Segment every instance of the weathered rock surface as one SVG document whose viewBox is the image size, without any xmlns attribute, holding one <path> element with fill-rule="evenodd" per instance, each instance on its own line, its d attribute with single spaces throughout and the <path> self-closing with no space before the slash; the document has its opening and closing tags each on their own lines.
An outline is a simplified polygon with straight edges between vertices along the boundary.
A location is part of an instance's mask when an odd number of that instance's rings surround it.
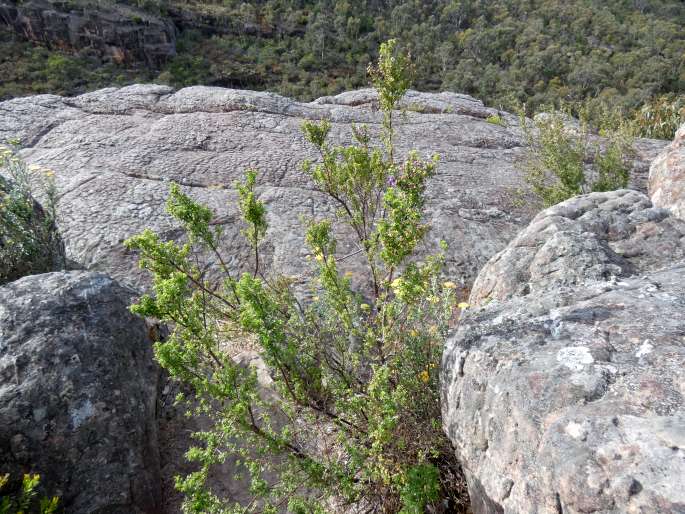
<svg viewBox="0 0 685 514">
<path fill-rule="evenodd" d="M 373 132 L 379 129 L 380 115 L 374 107 L 376 97 L 371 90 L 354 91 L 304 104 L 274 94 L 206 87 L 191 87 L 176 91 L 164 86 L 138 85 L 119 89 L 111 88 L 71 98 L 45 95 L 0 102 L 0 140 L 19 136 L 26 147 L 22 154 L 28 161 L 45 165 L 55 170 L 62 195 L 58 221 L 69 259 L 89 269 L 106 270 L 117 279 L 140 287 L 146 278 L 136 269 L 135 258 L 123 249 L 122 241 L 147 226 L 172 238 L 179 235 L 163 208 L 170 180 L 183 184 L 188 192 L 217 211 L 217 222 L 225 226 L 226 239 L 223 249 L 232 264 L 241 265 L 248 261 L 249 251 L 240 234 L 233 185 L 250 166 L 260 170 L 260 194 L 269 209 L 269 248 L 265 249 L 265 264 L 287 275 L 301 274 L 308 251 L 303 241 L 300 218 L 332 213 L 334 207 L 315 191 L 299 169 L 302 159 L 317 157 L 300 133 L 300 124 L 307 119 L 331 119 L 333 141 L 349 142 L 351 123 L 367 123 Z M 471 97 L 452 93 L 431 94 L 412 92 L 404 99 L 408 112 L 396 139 L 402 153 L 414 147 L 425 157 L 436 153 L 442 156 L 437 175 L 429 185 L 428 217 L 433 227 L 426 245 L 433 251 L 439 238 L 448 241 L 447 272 L 467 287 L 483 264 L 506 244 L 531 217 L 533 209 L 515 193 L 523 183 L 517 163 L 524 153 L 515 116 L 503 114 L 508 128 L 485 122 L 486 117 L 496 112 Z M 665 146 L 664 142 L 639 140 L 634 187 L 645 190 L 649 162 Z M 353 248 L 341 243 L 339 251 L 349 253 Z"/>
<path fill-rule="evenodd" d="M 474 306 L 483 304 L 487 300 L 505 300 L 515 296 L 535 295 L 566 286 L 580 285 L 589 280 L 609 280 L 613 277 L 629 276 L 644 271 L 657 268 L 684 257 L 682 221 L 669 215 L 667 209 L 655 208 L 644 194 L 629 189 L 603 194 L 598 193 L 581 196 L 554 206 L 538 214 L 527 228 L 521 231 L 503 251 L 491 259 L 480 272 L 473 285 L 470 301 Z"/>
<path fill-rule="evenodd" d="M 682 487 L 685 464 L 685 222 L 654 206 L 644 194 L 624 190 L 576 197 L 544 211 L 480 272 L 471 294 L 472 309 L 462 319 L 456 333 L 448 340 L 443 361 L 443 424 L 465 468 L 475 513 L 685 513 L 685 493 Z"/>
<path fill-rule="evenodd" d="M 22 278 L 0 288 L 0 472 L 10 472 L 15 478 L 24 473 L 40 473 L 45 493 L 59 496 L 66 513 L 159 513 L 160 498 L 159 462 L 155 413 L 158 370 L 154 364 L 145 322 L 127 311 L 132 293 L 103 274 L 79 271 L 50 273 Z"/>
<path fill-rule="evenodd" d="M 0 4 L 0 22 L 10 27 L 19 35 L 31 41 L 39 42 L 51 47 L 73 50 L 86 49 L 97 52 L 103 57 L 118 63 L 142 62 L 153 68 L 159 67 L 175 55 L 176 30 L 172 22 L 120 3 L 112 3 L 105 7 L 98 3 L 57 1 L 53 0 L 31 0 L 24 2 L 13 0 L 2 0 Z"/>
<path fill-rule="evenodd" d="M 685 219 L 685 123 L 676 133 L 673 141 L 655 160 L 650 167 L 649 182 L 649 191 L 651 199 L 655 206 L 668 208 L 675 216 Z"/>
</svg>

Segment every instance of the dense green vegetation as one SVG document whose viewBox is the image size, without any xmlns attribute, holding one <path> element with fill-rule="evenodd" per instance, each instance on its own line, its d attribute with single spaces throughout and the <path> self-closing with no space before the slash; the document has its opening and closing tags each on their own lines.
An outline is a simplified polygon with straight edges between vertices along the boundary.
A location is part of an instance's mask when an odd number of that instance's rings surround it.
<svg viewBox="0 0 685 514">
<path fill-rule="evenodd" d="M 47 93 L 71 95 L 115 85 L 124 85 L 130 83 L 152 81 L 158 73 L 132 67 L 127 68 L 111 63 L 103 63 L 99 57 L 87 51 L 75 54 L 62 50 L 51 49 L 20 40 L 3 25 L 0 25 L 0 86 L 0 100 L 21 96 Z"/>
<path fill-rule="evenodd" d="M 150 0 L 139 2 L 145 9 L 178 18 L 179 13 L 203 23 L 186 22 L 178 43 L 178 56 L 162 70 L 127 69 L 113 65 L 99 70 L 90 57 L 71 58 L 33 49 L 5 40 L 0 65 L 11 79 L 3 81 L 0 97 L 47 91 L 70 94 L 99 86 L 155 77 L 176 86 L 200 83 L 276 91 L 289 96 L 306 99 L 366 85 L 365 66 L 375 56 L 379 43 L 393 36 L 417 56 L 415 87 L 425 90 L 443 89 L 470 93 L 492 105 L 511 109 L 520 102 L 526 104 L 530 112 L 539 106 L 593 98 L 619 110 L 632 112 L 656 95 L 685 92 L 685 3 L 675 0 L 499 0 L 263 0 L 248 3 L 237 0 L 208 1 Z"/>
<path fill-rule="evenodd" d="M 32 513 L 41 514 L 54 514 L 57 510 L 59 506 L 59 497 L 38 497 L 37 488 L 40 482 L 40 476 L 36 474 L 25 474 L 18 486 L 19 491 L 13 495 L 6 494 L 3 490 L 11 479 L 7 473 L 0 476 L 0 514 L 28 514 Z"/>
<path fill-rule="evenodd" d="M 646 137 L 665 139 L 671 139 L 676 131 L 685 121 L 685 95 L 680 95 L 670 94 L 657 97 L 643 105 L 637 112 L 632 123 L 634 133 Z"/>
<path fill-rule="evenodd" d="M 605 112 L 590 111 L 586 106 L 579 109 L 579 120 L 572 119 L 570 114 L 571 108 L 565 108 L 537 115 L 532 123 L 525 121 L 524 112 L 519 113 L 528 145 L 528 155 L 524 165 L 526 182 L 545 208 L 581 194 L 608 191 L 624 188 L 628 186 L 634 153 L 633 149 L 632 126 L 625 122 L 617 121 L 615 116 Z M 605 137 L 602 142 L 595 136 L 597 132 Z M 598 121 L 594 127 L 591 121 Z"/>
<path fill-rule="evenodd" d="M 397 161 L 393 146 L 393 109 L 409 87 L 408 64 L 391 41 L 381 47 L 379 66 L 371 71 L 384 116 L 382 144 L 374 145 L 365 126 L 353 128 L 354 145 L 336 148 L 328 143 L 329 122 L 303 124 L 304 136 L 322 155 L 318 163 L 303 162 L 303 172 L 340 207 L 335 217 L 302 221 L 315 278 L 309 284 L 310 293 L 297 292 L 292 279 L 263 270 L 259 258 L 267 230 L 266 209 L 255 193 L 257 172 L 250 170 L 237 189 L 246 238 L 253 250 L 253 272 L 240 274 L 223 263 L 232 262 L 219 252 L 221 229 L 210 223 L 214 214 L 173 185 L 166 208 L 188 234 L 187 245 L 163 240 L 150 230 L 127 241 L 127 246 L 139 252 L 141 266 L 152 273 L 154 294 L 143 296 L 132 311 L 173 324 L 172 336 L 155 344 L 155 356 L 171 375 L 191 387 L 200 411 L 215 422 L 209 430 L 194 434 L 199 444 L 186 455 L 199 464 L 199 470 L 177 480 L 176 486 L 185 493 L 184 513 L 275 513 L 283 511 L 304 514 L 331 512 L 333 503 L 358 506 L 360 512 L 417 514 L 466 512 L 467 500 L 459 465 L 440 423 L 439 367 L 444 339 L 457 308 L 456 285 L 441 278 L 444 255 L 441 249 L 421 262 L 412 257 L 428 228 L 422 221 L 427 180 L 435 172 L 437 158 L 424 161 L 415 153 Z M 233 457 L 238 457 L 238 474 L 249 478 L 254 500 L 244 507 L 213 495 L 209 470 Z M 229 350 L 247 339 L 254 343 L 274 382 L 261 386 L 255 369 L 233 359 Z M 336 235 L 342 227 L 352 234 L 363 263 L 345 273 L 346 257 L 337 250 Z M 198 250 L 220 264 L 223 279 L 209 280 L 205 265 L 195 260 Z"/>
<path fill-rule="evenodd" d="M 26 275 L 46 272 L 64 268 L 65 264 L 62 243 L 55 226 L 57 194 L 52 171 L 35 165 L 28 166 L 16 153 L 16 146 L 0 146 L 0 285 Z M 40 194 L 45 204 L 41 207 L 34 198 L 33 193 Z"/>
</svg>

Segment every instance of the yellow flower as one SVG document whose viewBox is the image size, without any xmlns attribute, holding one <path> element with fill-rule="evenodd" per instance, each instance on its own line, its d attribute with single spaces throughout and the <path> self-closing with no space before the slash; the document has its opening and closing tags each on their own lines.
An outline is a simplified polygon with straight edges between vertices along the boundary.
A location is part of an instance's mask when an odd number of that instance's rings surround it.
<svg viewBox="0 0 685 514">
<path fill-rule="evenodd" d="M 315 256 L 315 258 L 318 262 L 322 263 L 324 260 L 324 258 L 322 254 L 321 253 L 317 253 Z"/>
<path fill-rule="evenodd" d="M 447 281 L 443 283 L 443 287 L 446 289 L 456 289 L 457 285 L 453 282 L 451 281 Z"/>
<path fill-rule="evenodd" d="M 417 337 L 418 335 L 418 333 L 416 329 L 412 329 L 410 332 L 411 337 Z"/>
<path fill-rule="evenodd" d="M 424 383 L 428 383 L 430 379 L 430 378 L 429 374 L 427 370 L 423 370 L 419 375 L 420 380 L 424 382 Z"/>
<path fill-rule="evenodd" d="M 313 301 L 319 301 L 320 297 L 319 299 L 319 296 L 314 296 L 313 299 Z"/>
<path fill-rule="evenodd" d="M 364 303 L 363 302 L 360 306 L 360 309 L 364 311 L 366 311 L 370 310 L 370 306 L 368 304 Z"/>
<path fill-rule="evenodd" d="M 348 272 L 345 272 L 344 276 L 347 278 L 351 278 L 353 277 L 353 273 L 350 271 L 346 271 Z"/>
<path fill-rule="evenodd" d="M 465 302 L 461 302 L 456 306 L 460 309 L 466 309 L 470 307 L 471 306 L 467 303 Z"/>
</svg>

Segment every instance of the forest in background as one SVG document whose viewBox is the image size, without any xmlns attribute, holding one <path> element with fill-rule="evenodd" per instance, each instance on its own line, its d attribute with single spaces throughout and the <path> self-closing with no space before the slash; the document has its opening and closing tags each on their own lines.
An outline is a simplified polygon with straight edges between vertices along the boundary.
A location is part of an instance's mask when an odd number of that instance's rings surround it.
<svg viewBox="0 0 685 514">
<path fill-rule="evenodd" d="M 546 105 L 589 100 L 626 115 L 660 94 L 682 95 L 685 90 L 685 3 L 679 0 L 388 0 L 262 0 L 244 3 L 238 0 L 207 1 L 139 0 L 135 5 L 160 16 L 182 15 L 185 20 L 203 20 L 195 29 L 190 22 L 180 29 L 176 57 L 159 70 L 105 63 L 87 50 L 72 54 L 21 41 L 5 27 L 0 32 L 0 99 L 44 92 L 71 95 L 107 86 L 152 80 L 177 87 L 199 84 L 272 91 L 304 101 L 367 85 L 366 67 L 375 57 L 379 42 L 396 37 L 413 54 L 416 65 L 415 88 L 427 91 L 446 90 L 469 93 L 492 106 L 510 110 L 523 103 L 531 111 Z"/>
</svg>

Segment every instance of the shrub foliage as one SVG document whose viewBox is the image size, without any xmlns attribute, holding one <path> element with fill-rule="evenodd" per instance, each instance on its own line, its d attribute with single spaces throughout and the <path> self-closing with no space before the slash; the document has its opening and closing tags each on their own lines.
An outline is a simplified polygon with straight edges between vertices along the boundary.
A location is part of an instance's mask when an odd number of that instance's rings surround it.
<svg viewBox="0 0 685 514">
<path fill-rule="evenodd" d="M 64 267 L 64 257 L 62 243 L 55 229 L 57 193 L 51 170 L 35 166 L 29 166 L 17 155 L 16 146 L 8 147 L 0 147 L 0 284 L 19 278 L 25 275 L 45 272 Z M 44 198 L 44 207 L 40 206 L 32 196 L 32 189 Z"/>
<path fill-rule="evenodd" d="M 141 266 L 152 273 L 154 294 L 143 296 L 132 312 L 172 323 L 172 335 L 155 344 L 156 358 L 171 375 L 193 389 L 193 409 L 214 421 L 211 429 L 194 434 L 199 443 L 187 456 L 200 465 L 197 471 L 177 480 L 177 487 L 186 494 L 184 512 L 275 512 L 285 507 L 293 513 L 330 512 L 341 506 L 354 504 L 364 512 L 460 512 L 466 502 L 462 478 L 450 444 L 441 429 L 438 377 L 443 341 L 456 306 L 455 284 L 440 279 L 444 256 L 442 250 L 422 260 L 412 258 L 428 227 L 422 220 L 427 180 L 435 173 L 437 158 L 424 160 L 412 152 L 400 161 L 393 148 L 395 108 L 410 84 L 408 58 L 397 51 L 394 40 L 382 45 L 377 66 L 369 68 L 383 114 L 381 145 L 374 145 L 368 127 L 354 127 L 352 146 L 332 146 L 328 141 L 330 122 L 304 122 L 303 134 L 319 153 L 318 161 L 303 163 L 303 172 L 339 207 L 334 219 L 306 220 L 305 239 L 315 271 L 310 296 L 298 292 L 289 278 L 267 273 L 260 264 L 260 250 L 268 232 L 266 209 L 256 193 L 256 171 L 250 170 L 237 188 L 246 237 L 253 250 L 253 272 L 240 275 L 228 267 L 220 251 L 221 229 L 210 224 L 213 214 L 173 184 L 167 204 L 168 211 L 186 229 L 187 243 L 166 242 L 149 230 L 127 241 L 127 246 L 139 252 Z M 237 476 L 249 477 L 254 501 L 242 506 L 214 495 L 207 481 L 211 469 L 233 455 L 238 461 Z M 251 336 L 269 372 L 271 383 L 266 389 L 252 366 L 239 364 L 226 350 L 228 342 Z M 364 264 L 353 276 L 341 270 L 346 256 L 339 255 L 334 227 L 342 224 L 351 230 Z M 194 256 L 200 251 L 213 255 L 222 272 L 222 280 L 210 280 Z M 351 283 L 369 284 L 356 290 Z"/>
<path fill-rule="evenodd" d="M 600 120 L 599 127 L 592 127 L 589 121 L 590 117 L 586 109 L 580 107 L 580 119 L 576 120 L 570 116 L 570 109 L 555 110 L 537 115 L 531 124 L 522 113 L 519 120 L 529 149 L 525 162 L 526 179 L 532 190 L 545 207 L 555 204 L 577 195 L 595 191 L 609 191 L 628 187 L 633 154 L 632 145 L 633 141 L 627 124 L 618 122 L 606 113 L 593 112 L 592 118 Z"/>
<path fill-rule="evenodd" d="M 37 488 L 41 477 L 37 474 L 25 474 L 20 485 L 18 494 L 14 495 L 0 495 L 0 514 L 27 514 L 31 513 L 48 514 L 56 513 L 59 506 L 59 499 L 56 497 L 46 497 L 38 498 Z M 11 478 L 8 474 L 0 475 L 0 493 L 5 488 Z"/>
<path fill-rule="evenodd" d="M 685 96 L 669 95 L 662 95 L 647 103 L 636 113 L 633 121 L 635 132 L 637 136 L 668 140 L 673 138 L 676 131 L 681 124 L 685 124 Z"/>
</svg>

